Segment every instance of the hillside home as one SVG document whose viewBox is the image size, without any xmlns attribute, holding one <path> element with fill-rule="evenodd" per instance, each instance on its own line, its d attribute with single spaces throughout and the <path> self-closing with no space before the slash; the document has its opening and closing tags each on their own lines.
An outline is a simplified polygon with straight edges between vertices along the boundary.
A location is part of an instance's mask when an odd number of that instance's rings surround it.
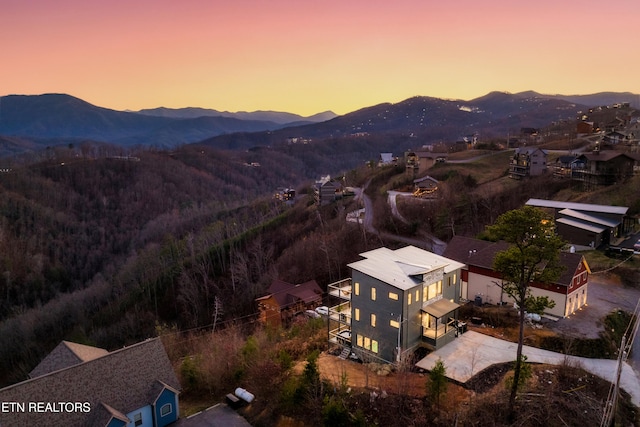
<svg viewBox="0 0 640 427">
<path fill-rule="evenodd" d="M 384 247 L 360 254 L 364 259 L 349 264 L 352 273 L 351 278 L 329 285 L 329 294 L 339 300 L 339 304 L 330 307 L 331 328 L 329 334 L 329 341 L 349 348 L 363 359 L 393 363 L 419 346 L 437 349 L 452 341 L 458 335 L 459 279 L 463 264 L 412 246 L 393 250 Z"/>
<path fill-rule="evenodd" d="M 553 166 L 554 176 L 560 178 L 571 178 L 571 170 L 575 160 L 577 159 L 577 155 L 565 155 L 557 158 L 555 163 Z"/>
<path fill-rule="evenodd" d="M 111 352 L 102 349 L 66 342 L 59 344 L 32 372 L 29 380 L 0 389 L 0 402 L 15 402 L 14 411 L 0 411 L 0 426 L 106 426 L 111 427 L 136 426 L 163 427 L 175 422 L 179 416 L 178 394 L 180 386 L 160 338 L 155 338 Z M 32 408 L 37 403 L 42 403 L 44 409 Z M 52 407 L 47 410 L 47 403 Z"/>
<path fill-rule="evenodd" d="M 378 161 L 378 166 L 386 166 L 395 164 L 397 159 L 393 157 L 393 153 L 380 153 Z"/>
<path fill-rule="evenodd" d="M 594 122 L 588 121 L 581 121 L 579 122 L 578 122 L 576 127 L 576 131 L 578 135 L 588 135 L 593 134 L 595 127 L 595 126 Z"/>
<path fill-rule="evenodd" d="M 628 143 L 634 137 L 623 130 L 617 130 L 607 133 L 603 138 L 603 143 L 606 144 L 614 145 Z"/>
<path fill-rule="evenodd" d="M 467 265 L 461 273 L 461 298 L 474 301 L 478 304 L 488 303 L 496 305 L 513 304 L 513 299 L 504 292 L 501 286 L 501 275 L 493 269 L 493 261 L 497 253 L 505 250 L 510 246 L 504 242 L 490 242 L 459 236 L 455 236 L 446 248 L 444 255 Z M 547 309 L 546 314 L 558 317 L 566 317 L 587 304 L 589 266 L 582 255 L 569 252 L 560 252 L 560 262 L 564 266 L 564 270 L 559 278 L 552 284 L 530 283 L 531 296 L 545 296 L 555 302 L 555 307 Z"/>
<path fill-rule="evenodd" d="M 413 195 L 417 197 L 426 198 L 438 198 L 438 186 L 439 182 L 435 179 L 430 176 L 426 176 L 421 178 L 413 180 L 414 190 Z"/>
<path fill-rule="evenodd" d="M 546 161 L 547 157 L 547 153 L 546 151 L 536 147 L 522 147 L 516 149 L 514 155 L 511 159 L 509 167 L 509 177 L 516 179 L 520 179 L 531 176 L 537 176 L 546 173 L 547 165 Z"/>
<path fill-rule="evenodd" d="M 322 290 L 314 279 L 301 284 L 293 284 L 277 279 L 272 282 L 268 290 L 268 294 L 256 299 L 259 311 L 259 320 L 264 324 L 276 327 L 287 325 L 295 316 L 302 313 L 306 310 L 310 310 L 322 304 Z"/>
<path fill-rule="evenodd" d="M 315 184 L 314 187 L 314 194 L 316 203 L 320 206 L 323 206 L 333 202 L 343 196 L 343 191 L 342 184 L 331 179 L 329 175 L 321 177 Z"/>
<path fill-rule="evenodd" d="M 556 226 L 557 233 L 570 243 L 574 245 L 588 246 L 594 248 L 609 244 L 617 238 L 621 237 L 632 228 L 632 219 L 626 217 L 629 207 L 577 203 L 538 199 L 531 199 L 526 202 L 527 205 L 545 209 L 552 209 Z"/>
<path fill-rule="evenodd" d="M 421 175 L 435 164 L 445 162 L 448 157 L 447 153 L 427 151 L 409 151 L 405 153 L 405 161 L 406 173 L 414 177 Z"/>
<path fill-rule="evenodd" d="M 575 164 L 572 170 L 571 179 L 582 182 L 586 189 L 592 189 L 598 186 L 603 186 L 612 185 L 625 180 L 634 175 L 639 169 L 640 161 L 640 155 L 611 150 L 595 150 L 590 153 L 583 153 L 576 159 Z"/>
</svg>

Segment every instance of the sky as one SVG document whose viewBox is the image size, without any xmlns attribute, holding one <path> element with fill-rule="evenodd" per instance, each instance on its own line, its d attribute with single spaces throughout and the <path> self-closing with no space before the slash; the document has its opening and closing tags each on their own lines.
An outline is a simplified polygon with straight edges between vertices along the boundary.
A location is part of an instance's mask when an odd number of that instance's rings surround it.
<svg viewBox="0 0 640 427">
<path fill-rule="evenodd" d="M 496 91 L 517 92 L 531 90 L 547 94 L 586 94 L 609 91 L 640 93 L 640 0 L 535 0 L 224 0 L 0 0 L 0 95 L 20 94 L 65 93 L 102 107 L 118 110 L 164 107 L 198 107 L 229 111 L 274 110 L 309 115 L 328 110 L 341 114 L 385 102 L 399 102 L 415 95 L 468 100 Z"/>
</svg>

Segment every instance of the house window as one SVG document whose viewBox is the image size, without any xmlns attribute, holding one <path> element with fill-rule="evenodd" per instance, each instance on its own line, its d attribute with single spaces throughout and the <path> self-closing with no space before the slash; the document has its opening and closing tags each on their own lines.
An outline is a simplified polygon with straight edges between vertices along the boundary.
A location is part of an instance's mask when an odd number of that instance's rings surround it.
<svg viewBox="0 0 640 427">
<path fill-rule="evenodd" d="M 453 284 L 456 285 L 457 283 L 457 275 L 455 272 L 453 275 Z"/>
<path fill-rule="evenodd" d="M 419 290 L 416 290 L 415 293 L 415 301 L 418 302 L 419 300 Z"/>
<path fill-rule="evenodd" d="M 356 342 L 357 346 L 361 347 L 374 353 L 378 353 L 379 350 L 378 345 L 378 341 L 372 339 L 368 337 L 365 337 L 361 335 L 357 335 Z"/>
<path fill-rule="evenodd" d="M 357 295 L 357 297 L 360 293 L 360 289 L 359 282 L 355 282 L 355 286 L 354 291 L 355 295 Z"/>
<path fill-rule="evenodd" d="M 169 402 L 161 407 L 160 412 L 161 417 L 167 416 L 168 415 L 172 413 L 172 406 Z"/>
<path fill-rule="evenodd" d="M 141 426 L 143 421 L 142 420 L 142 414 L 140 413 L 136 413 L 133 418 L 134 424 L 135 427 Z"/>
<path fill-rule="evenodd" d="M 359 308 L 355 308 L 354 311 L 354 316 L 356 321 L 359 321 L 360 319 L 360 310 Z"/>
<path fill-rule="evenodd" d="M 395 320 L 390 320 L 390 326 L 394 328 L 398 329 L 400 326 L 399 322 Z"/>
<path fill-rule="evenodd" d="M 376 289 L 377 288 L 373 287 L 371 289 L 371 300 L 376 300 Z"/>
<path fill-rule="evenodd" d="M 371 325 L 372 327 L 376 327 L 376 314 L 371 314 Z"/>
<path fill-rule="evenodd" d="M 389 298 L 393 300 L 397 301 L 399 298 L 398 294 L 393 292 L 389 292 Z"/>
<path fill-rule="evenodd" d="M 410 293 L 408 293 L 408 305 L 411 305 L 412 301 L 412 294 Z"/>
</svg>

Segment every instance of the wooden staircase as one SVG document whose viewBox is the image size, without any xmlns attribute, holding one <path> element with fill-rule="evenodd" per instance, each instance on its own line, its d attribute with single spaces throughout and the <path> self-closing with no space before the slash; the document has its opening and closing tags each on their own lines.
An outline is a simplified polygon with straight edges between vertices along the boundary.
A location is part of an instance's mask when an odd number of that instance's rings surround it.
<svg viewBox="0 0 640 427">
<path fill-rule="evenodd" d="M 338 357 L 341 359 L 346 360 L 349 356 L 351 352 L 351 348 L 349 347 L 344 347 L 341 353 Z"/>
</svg>

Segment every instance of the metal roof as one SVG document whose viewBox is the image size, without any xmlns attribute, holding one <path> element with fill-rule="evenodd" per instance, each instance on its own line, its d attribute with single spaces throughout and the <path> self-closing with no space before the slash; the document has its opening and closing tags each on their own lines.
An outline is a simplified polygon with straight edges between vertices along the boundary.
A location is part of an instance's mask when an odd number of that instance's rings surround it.
<svg viewBox="0 0 640 427">
<path fill-rule="evenodd" d="M 535 199 L 529 199 L 526 203 L 526 205 L 537 207 L 561 209 L 569 209 L 584 212 L 584 211 L 602 213 L 624 215 L 626 214 L 629 208 L 628 207 L 603 205 L 580 203 L 555 201 L 551 200 Z"/>
<path fill-rule="evenodd" d="M 445 299 L 441 299 L 426 306 L 423 306 L 422 310 L 431 315 L 435 317 L 440 318 L 460 307 L 460 305 L 449 300 Z"/>
<path fill-rule="evenodd" d="M 609 227 L 615 227 L 619 225 L 622 221 L 612 219 L 602 218 L 594 215 L 590 215 L 586 213 L 581 212 L 570 209 L 564 209 L 558 212 L 561 215 L 588 222 Z"/>
<path fill-rule="evenodd" d="M 568 218 L 560 218 L 555 221 L 557 222 L 577 228 L 597 233 L 601 233 L 609 227 L 598 226 L 588 223 L 581 221 L 575 220 Z"/>
<path fill-rule="evenodd" d="M 422 282 L 422 275 L 441 268 L 446 273 L 462 268 L 464 264 L 412 246 L 408 246 L 394 251 L 384 247 L 360 254 L 364 259 L 347 265 L 352 269 L 375 278 L 402 290 L 411 289 Z"/>
</svg>

